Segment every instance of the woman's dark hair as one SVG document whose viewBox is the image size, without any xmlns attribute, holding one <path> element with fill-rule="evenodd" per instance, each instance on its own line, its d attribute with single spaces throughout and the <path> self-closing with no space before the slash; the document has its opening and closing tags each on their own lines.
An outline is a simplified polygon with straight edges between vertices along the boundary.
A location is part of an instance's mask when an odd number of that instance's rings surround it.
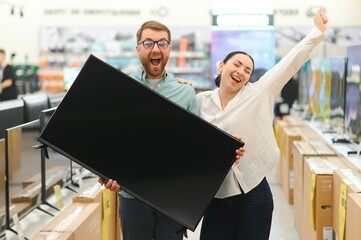
<svg viewBox="0 0 361 240">
<path fill-rule="evenodd" d="M 240 54 L 242 54 L 248 56 L 251 60 L 254 66 L 254 60 L 248 53 L 241 51 L 233 51 L 231 52 L 227 55 L 226 56 L 223 61 L 223 63 L 225 63 L 231 58 L 235 55 Z M 215 83 L 217 87 L 219 87 L 221 79 L 221 74 L 218 74 L 215 79 Z M 253 67 L 251 74 L 249 75 L 252 75 L 253 71 L 254 68 Z"/>
</svg>

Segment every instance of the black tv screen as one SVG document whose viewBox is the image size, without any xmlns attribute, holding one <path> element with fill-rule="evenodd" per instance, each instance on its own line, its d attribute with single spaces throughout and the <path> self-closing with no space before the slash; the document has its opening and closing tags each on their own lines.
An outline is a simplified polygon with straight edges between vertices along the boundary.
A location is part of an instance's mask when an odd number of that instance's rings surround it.
<svg viewBox="0 0 361 240">
<path fill-rule="evenodd" d="M 232 136 L 160 95 L 122 72 L 92 55 L 91 54 L 79 74 L 55 111 L 50 120 L 40 134 L 39 141 L 81 165 L 101 177 L 114 179 L 118 181 L 123 189 L 150 206 L 175 220 L 188 229 L 194 231 L 202 217 L 205 210 L 220 186 L 235 160 L 235 150 L 244 144 Z"/>
<path fill-rule="evenodd" d="M 346 91 L 345 108 L 345 125 L 346 133 L 356 142 L 360 142 L 361 138 L 361 69 L 361 45 L 356 45 L 347 47 L 347 56 L 348 60 L 347 65 Z"/>
</svg>

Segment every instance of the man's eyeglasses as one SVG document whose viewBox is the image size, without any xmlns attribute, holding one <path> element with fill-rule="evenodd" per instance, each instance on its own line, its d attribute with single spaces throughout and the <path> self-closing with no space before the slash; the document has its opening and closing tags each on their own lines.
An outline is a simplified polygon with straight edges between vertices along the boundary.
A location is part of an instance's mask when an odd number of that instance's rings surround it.
<svg viewBox="0 0 361 240">
<path fill-rule="evenodd" d="M 149 50 L 153 48 L 155 43 L 156 43 L 159 49 L 163 50 L 168 48 L 169 44 L 170 43 L 166 40 L 152 41 L 154 40 L 145 40 L 138 43 L 139 44 L 143 44 L 143 45 L 145 49 Z"/>
</svg>

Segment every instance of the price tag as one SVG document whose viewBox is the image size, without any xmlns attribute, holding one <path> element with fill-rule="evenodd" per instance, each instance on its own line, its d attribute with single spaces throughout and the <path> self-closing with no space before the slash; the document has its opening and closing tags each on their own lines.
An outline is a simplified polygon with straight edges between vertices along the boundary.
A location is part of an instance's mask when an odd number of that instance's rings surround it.
<svg viewBox="0 0 361 240">
<path fill-rule="evenodd" d="M 61 209 L 63 208 L 63 202 L 61 190 L 59 185 L 55 185 L 54 188 L 54 192 L 57 200 L 58 208 Z"/>
<path fill-rule="evenodd" d="M 13 216 L 14 226 L 15 224 L 15 229 L 17 233 L 17 235 L 19 238 L 19 240 L 25 240 L 25 239 L 22 227 L 21 226 L 18 215 L 16 212 Z"/>
</svg>

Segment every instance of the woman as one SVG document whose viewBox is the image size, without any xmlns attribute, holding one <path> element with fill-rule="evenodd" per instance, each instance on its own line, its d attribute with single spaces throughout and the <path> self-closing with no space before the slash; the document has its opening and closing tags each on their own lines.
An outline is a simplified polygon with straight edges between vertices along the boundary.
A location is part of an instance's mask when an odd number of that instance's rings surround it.
<svg viewBox="0 0 361 240">
<path fill-rule="evenodd" d="M 267 72 L 255 83 L 248 82 L 254 68 L 254 61 L 247 53 L 239 51 L 229 53 L 219 65 L 219 74 L 215 80 L 218 87 L 214 90 L 201 92 L 197 96 L 200 108 L 200 116 L 211 123 L 232 134 L 239 133 L 246 144 L 247 151 L 238 164 L 234 164 L 207 210 L 203 219 L 200 240 L 219 240 L 238 239 L 255 240 L 268 239 L 271 227 L 273 207 L 273 200 L 269 185 L 266 179 L 266 175 L 275 165 L 279 155 L 279 150 L 275 140 L 273 129 L 273 108 L 276 96 L 280 93 L 283 87 L 308 59 L 312 50 L 324 39 L 328 20 L 320 8 L 314 16 L 315 26 L 308 35 L 289 52 L 280 62 Z"/>
</svg>

